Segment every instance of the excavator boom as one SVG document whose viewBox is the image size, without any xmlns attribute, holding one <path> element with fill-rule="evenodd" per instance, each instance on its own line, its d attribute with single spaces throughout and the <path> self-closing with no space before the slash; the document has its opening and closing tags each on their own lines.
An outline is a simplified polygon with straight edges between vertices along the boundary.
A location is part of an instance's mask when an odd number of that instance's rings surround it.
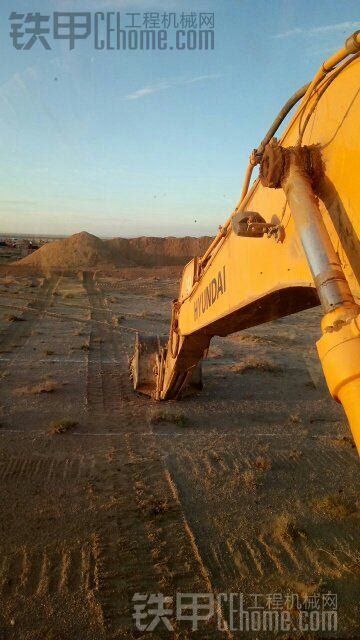
<svg viewBox="0 0 360 640">
<path fill-rule="evenodd" d="M 211 338 L 216 335 L 223 336 L 321 304 L 323 309 L 322 336 L 316 345 L 331 394 L 345 409 L 357 446 L 360 452 L 360 185 L 358 177 L 360 172 L 360 31 L 347 38 L 344 47 L 323 64 L 311 83 L 300 90 L 289 100 L 260 145 L 251 155 L 239 203 L 204 255 L 189 262 L 183 270 L 178 299 L 173 302 L 170 337 L 144 340 L 137 336 L 131 370 L 135 389 L 158 400 L 177 399 L 194 388 L 202 388 L 200 362 L 206 354 Z M 290 109 L 298 100 L 302 100 L 279 141 L 273 136 Z M 259 176 L 249 191 L 253 167 L 260 166 Z"/>
</svg>

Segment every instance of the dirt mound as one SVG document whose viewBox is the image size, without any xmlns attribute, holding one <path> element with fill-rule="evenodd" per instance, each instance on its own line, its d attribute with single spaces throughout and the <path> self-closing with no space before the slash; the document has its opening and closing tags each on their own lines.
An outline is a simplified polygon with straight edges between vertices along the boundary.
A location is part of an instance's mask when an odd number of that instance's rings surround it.
<svg viewBox="0 0 360 640">
<path fill-rule="evenodd" d="M 146 236 L 131 239 L 115 238 L 106 242 L 111 248 L 139 266 L 161 266 L 180 265 L 185 263 L 195 256 L 200 256 L 204 253 L 211 242 L 212 238 L 207 236 L 198 238 L 188 236 L 183 238 L 171 237 L 147 237 Z"/>
<path fill-rule="evenodd" d="M 109 240 L 102 240 L 97 237 L 86 232 L 82 232 L 65 239 L 52 242 L 45 245 L 30 255 L 20 260 L 15 264 L 43 269 L 63 269 L 114 268 L 134 266 L 148 267 L 180 265 L 184 264 L 194 256 L 201 256 L 209 245 L 212 239 L 211 237 L 196 238 L 192 237 L 179 238 L 173 237 L 142 237 L 130 239 L 116 238 Z"/>
<path fill-rule="evenodd" d="M 48 243 L 30 255 L 21 260 L 16 264 L 25 265 L 42 269 L 50 268 L 75 269 L 83 269 L 102 266 L 121 267 L 131 266 L 133 263 L 122 256 L 107 243 L 95 236 L 86 232 L 81 232 L 64 239 Z"/>
</svg>

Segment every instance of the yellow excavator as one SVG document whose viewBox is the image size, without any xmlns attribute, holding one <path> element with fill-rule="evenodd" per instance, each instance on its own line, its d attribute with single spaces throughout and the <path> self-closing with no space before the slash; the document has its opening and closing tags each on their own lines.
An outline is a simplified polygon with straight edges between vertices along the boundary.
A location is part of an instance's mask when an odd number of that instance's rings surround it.
<svg viewBox="0 0 360 640">
<path fill-rule="evenodd" d="M 167 338 L 136 335 L 134 352 L 129 365 L 134 389 L 157 400 L 179 399 L 186 393 L 202 387 L 201 360 L 205 358 L 212 336 L 223 336 L 322 304 L 324 314 L 321 324 L 322 335 L 316 345 L 330 393 L 344 407 L 359 453 L 360 449 L 360 50 L 360 30 L 346 39 L 344 47 L 323 63 L 313 80 L 294 94 L 282 109 L 259 146 L 251 153 L 240 201 L 203 256 L 194 258 L 185 267 L 181 279 L 178 299 L 173 301 L 170 332 Z M 274 137 L 283 120 L 298 102 L 298 107 L 280 139 Z M 259 174 L 250 189 L 252 171 L 259 164 Z"/>
</svg>

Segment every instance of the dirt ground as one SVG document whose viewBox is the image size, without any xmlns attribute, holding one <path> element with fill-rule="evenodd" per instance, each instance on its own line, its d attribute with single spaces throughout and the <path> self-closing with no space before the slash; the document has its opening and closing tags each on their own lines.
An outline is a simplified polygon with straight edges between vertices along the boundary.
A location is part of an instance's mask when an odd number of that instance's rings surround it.
<svg viewBox="0 0 360 640">
<path fill-rule="evenodd" d="M 194 398 L 159 405 L 133 393 L 128 376 L 128 361 L 135 330 L 167 332 L 171 299 L 177 295 L 177 278 L 163 270 L 144 270 L 134 279 L 86 274 L 37 276 L 0 273 L 0 474 L 1 484 L 0 557 L 0 638 L 22 640 L 90 640 L 170 637 L 179 638 L 315 638 L 320 637 L 359 638 L 359 489 L 358 458 L 341 408 L 328 397 L 314 344 L 319 334 L 320 309 L 314 310 L 214 341 L 204 368 L 205 390 Z M 173 634 L 162 623 L 151 633 L 134 628 L 132 597 L 137 593 L 172 596 L 177 592 L 228 594 L 297 594 L 305 602 L 315 594 L 338 594 L 338 632 L 289 633 L 219 632 L 213 619 L 193 632 L 189 623 L 172 620 Z M 226 604 L 217 614 L 223 622 L 229 618 Z"/>
</svg>

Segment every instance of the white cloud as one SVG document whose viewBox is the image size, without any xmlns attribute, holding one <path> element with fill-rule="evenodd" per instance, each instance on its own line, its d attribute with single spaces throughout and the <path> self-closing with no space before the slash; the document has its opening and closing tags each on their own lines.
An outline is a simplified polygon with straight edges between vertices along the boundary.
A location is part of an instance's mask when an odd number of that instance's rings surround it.
<svg viewBox="0 0 360 640">
<path fill-rule="evenodd" d="M 213 74 L 209 75 L 204 75 L 195 77 L 188 80 L 184 80 L 179 83 L 181 84 L 191 84 L 208 80 L 215 79 L 222 77 L 221 74 Z"/>
<path fill-rule="evenodd" d="M 162 90 L 165 87 L 161 87 L 157 86 L 159 87 L 145 87 L 134 92 L 130 94 L 125 97 L 125 100 L 135 100 L 140 99 L 146 96 L 157 92 Z"/>
<path fill-rule="evenodd" d="M 306 28 L 299 27 L 286 31 L 277 34 L 272 37 L 277 38 L 287 38 L 295 36 L 314 37 L 323 35 L 327 35 L 345 32 L 351 35 L 351 33 L 360 28 L 360 22 L 356 21 L 352 22 L 349 21 L 347 22 L 338 23 L 330 25 L 324 25 L 316 27 Z"/>
<path fill-rule="evenodd" d="M 182 78 L 165 81 L 152 86 L 148 86 L 137 90 L 127 95 L 124 99 L 128 101 L 131 100 L 135 100 L 143 98 L 151 94 L 157 93 L 173 87 L 193 84 L 223 77 L 219 74 L 208 75 L 196 76 L 188 79 Z"/>
</svg>

